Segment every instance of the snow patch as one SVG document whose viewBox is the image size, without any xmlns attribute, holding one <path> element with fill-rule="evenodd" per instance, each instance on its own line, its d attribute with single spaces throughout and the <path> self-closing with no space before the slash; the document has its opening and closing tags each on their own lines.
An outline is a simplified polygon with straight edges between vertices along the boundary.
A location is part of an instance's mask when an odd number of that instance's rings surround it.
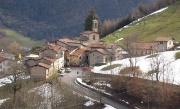
<svg viewBox="0 0 180 109">
<path fill-rule="evenodd" d="M 93 84 L 96 84 L 94 85 L 102 86 L 106 86 L 111 88 L 111 84 L 107 83 L 104 81 L 100 81 Z"/>
<path fill-rule="evenodd" d="M 4 102 L 10 98 L 6 98 L 8 99 L 1 99 L 0 101 L 0 105 Z"/>
<path fill-rule="evenodd" d="M 180 59 L 176 60 L 175 59 L 175 54 L 176 52 L 180 52 L 180 50 L 178 51 L 171 51 L 163 52 L 159 53 L 158 59 L 159 58 L 164 58 L 164 64 L 169 65 L 164 69 L 163 68 L 162 64 L 160 67 L 160 69 L 163 73 L 164 72 L 164 76 L 159 77 L 160 81 L 164 81 L 168 83 L 172 83 L 178 85 L 180 85 L 180 69 L 179 65 L 180 63 Z M 105 71 L 100 70 L 104 67 L 109 65 L 109 64 L 101 66 L 95 67 L 91 70 L 92 72 L 97 73 L 108 74 L 115 75 L 119 75 L 119 73 L 121 70 L 122 69 L 130 66 L 129 58 L 125 58 L 127 59 L 119 60 L 118 60 L 111 62 L 112 66 L 114 64 L 120 64 L 123 66 L 115 68 L 111 70 Z M 152 70 L 151 64 L 153 59 L 151 58 L 147 58 L 149 55 L 140 57 L 134 58 L 132 58 L 132 62 L 135 62 L 135 60 L 139 60 L 137 61 L 137 65 L 144 74 L 140 77 L 143 78 L 148 79 L 152 79 L 152 77 L 148 76 L 147 75 L 148 72 Z M 153 80 L 155 80 L 155 77 L 153 77 Z M 164 70 L 165 70 L 166 71 L 162 71 Z"/>
<path fill-rule="evenodd" d="M 106 94 L 111 96 L 111 94 L 104 91 L 104 90 L 96 88 L 96 87 L 89 85 L 85 84 L 87 83 L 82 82 L 82 78 L 76 78 L 77 81 L 83 85 L 96 90 L 99 91 L 100 91 Z"/>
<path fill-rule="evenodd" d="M 88 101 L 83 105 L 87 106 L 91 106 L 95 104 L 91 101 Z"/>
<path fill-rule="evenodd" d="M 105 104 L 106 107 L 102 109 L 117 109 L 109 105 Z"/>
<path fill-rule="evenodd" d="M 13 80 L 13 76 L 11 75 L 12 76 L 7 76 L 3 78 L 0 79 L 0 87 L 4 86 L 4 85 L 12 83 L 11 79 L 12 80 Z M 23 76 L 20 78 L 25 79 L 29 79 L 30 78 L 29 74 L 28 76 Z"/>
</svg>

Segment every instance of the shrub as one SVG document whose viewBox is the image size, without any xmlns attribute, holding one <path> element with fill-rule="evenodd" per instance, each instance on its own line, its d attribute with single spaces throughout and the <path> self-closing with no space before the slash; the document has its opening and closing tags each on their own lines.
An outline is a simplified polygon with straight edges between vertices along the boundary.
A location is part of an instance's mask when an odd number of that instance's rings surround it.
<svg viewBox="0 0 180 109">
<path fill-rule="evenodd" d="M 119 67 L 122 65 L 120 64 L 112 64 L 114 65 L 110 65 L 105 67 L 100 70 L 104 71 L 114 69 L 114 68 Z"/>
<path fill-rule="evenodd" d="M 175 59 L 180 59 L 180 52 L 176 52 L 175 57 Z"/>
<path fill-rule="evenodd" d="M 125 67 L 127 68 L 123 68 L 120 72 L 121 75 L 133 75 L 133 73 L 135 73 L 134 76 L 138 77 L 139 76 L 143 74 L 143 72 L 138 68 L 140 67 L 132 67 L 134 68 L 130 67 Z"/>
</svg>

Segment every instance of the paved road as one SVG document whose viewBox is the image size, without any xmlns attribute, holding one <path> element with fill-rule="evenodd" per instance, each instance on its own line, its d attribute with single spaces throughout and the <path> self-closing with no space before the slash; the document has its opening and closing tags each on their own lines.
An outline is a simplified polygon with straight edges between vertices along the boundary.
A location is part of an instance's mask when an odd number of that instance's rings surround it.
<svg viewBox="0 0 180 109">
<path fill-rule="evenodd" d="M 102 100 L 103 103 L 108 104 L 116 108 L 117 109 L 131 109 L 127 107 L 120 104 L 116 102 L 111 100 L 111 99 L 101 96 L 98 94 L 94 92 L 79 85 L 75 83 L 75 78 L 76 80 L 77 76 L 79 76 L 83 75 L 82 72 L 81 68 L 74 67 L 73 66 L 72 71 L 71 73 L 65 73 L 67 74 L 63 77 L 59 77 L 58 79 L 60 79 L 58 80 L 68 85 L 72 86 L 75 91 L 85 96 L 87 96 L 99 101 Z M 77 74 L 77 72 L 78 71 L 81 73 Z"/>
</svg>

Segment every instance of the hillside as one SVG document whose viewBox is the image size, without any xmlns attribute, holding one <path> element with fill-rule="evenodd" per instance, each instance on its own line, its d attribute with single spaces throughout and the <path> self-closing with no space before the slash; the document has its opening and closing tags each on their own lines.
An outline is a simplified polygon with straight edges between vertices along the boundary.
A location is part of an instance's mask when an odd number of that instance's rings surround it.
<svg viewBox="0 0 180 109">
<path fill-rule="evenodd" d="M 180 18 L 179 20 L 180 14 L 180 2 L 176 2 L 176 3 L 170 6 L 158 11 L 136 21 L 135 21 L 129 25 L 125 26 L 124 28 L 120 28 L 120 29 L 102 39 L 106 41 L 106 42 L 113 43 L 117 40 L 117 39 L 122 38 L 135 33 L 138 33 L 139 35 L 140 40 L 144 42 L 152 41 L 156 38 L 160 36 L 167 37 L 172 37 L 176 40 L 174 41 L 180 41 L 180 35 L 179 37 L 180 29 Z"/>
<path fill-rule="evenodd" d="M 3 48 L 3 46 L 9 46 L 7 45 L 15 41 L 16 42 L 21 46 L 24 47 L 32 47 L 34 44 L 41 43 L 40 41 L 34 41 L 27 37 L 23 36 L 23 35 L 18 33 L 15 31 L 11 29 L 0 26 L 0 44 L 2 44 L 0 48 L 4 49 Z"/>
<path fill-rule="evenodd" d="M 146 3 L 153 0 L 52 0 L 54 1 L 46 0 L 17 0 L 19 1 L 11 0 L 0 0 L 0 25 L 10 28 L 24 35 L 33 39 L 38 40 L 45 39 L 52 40 L 58 37 L 62 37 L 66 35 L 72 37 L 79 35 L 79 33 L 83 31 L 83 24 L 88 12 L 93 7 L 96 11 L 102 22 L 105 19 L 116 19 L 126 15 L 131 11 L 133 7 L 135 7 L 140 3 Z"/>
</svg>

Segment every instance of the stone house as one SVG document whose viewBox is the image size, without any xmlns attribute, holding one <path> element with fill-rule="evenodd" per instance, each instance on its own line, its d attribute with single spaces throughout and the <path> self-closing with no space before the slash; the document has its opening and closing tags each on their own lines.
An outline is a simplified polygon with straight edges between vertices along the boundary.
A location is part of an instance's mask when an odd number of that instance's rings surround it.
<svg viewBox="0 0 180 109">
<path fill-rule="evenodd" d="M 39 54 L 39 58 L 32 58 L 25 61 L 25 65 L 27 66 L 29 72 L 32 79 L 39 79 L 41 80 L 46 79 L 51 76 L 51 75 L 55 73 L 62 67 L 64 67 L 64 54 L 65 48 L 62 47 L 54 43 L 48 43 L 45 47 L 40 50 Z"/>
<path fill-rule="evenodd" d="M 8 53 L 7 53 L 2 50 L 0 53 L 0 57 L 1 56 L 7 59 L 11 60 L 15 60 L 15 55 Z"/>
<path fill-rule="evenodd" d="M 48 65 L 44 63 L 38 63 L 38 64 L 32 67 L 31 70 L 30 78 L 34 80 L 44 80 L 48 78 L 52 75 L 53 69 L 54 68 L 50 65 Z"/>
<path fill-rule="evenodd" d="M 40 58 L 47 57 L 54 59 L 55 59 L 57 64 L 54 66 L 57 66 L 58 69 L 62 67 L 64 67 L 64 54 L 66 53 L 64 53 L 66 49 L 65 48 L 53 43 L 48 43 L 50 44 L 46 45 L 46 47 L 39 52 L 39 54 Z"/>
<path fill-rule="evenodd" d="M 8 66 L 9 60 L 1 56 L 0 57 L 0 72 L 2 72 L 8 69 Z"/>
<path fill-rule="evenodd" d="M 140 56 L 153 54 L 159 52 L 158 45 L 158 43 L 154 42 L 139 42 L 137 43 L 132 43 L 131 51 L 129 52 L 131 52 L 130 55 L 135 56 Z"/>
<path fill-rule="evenodd" d="M 112 54 L 107 50 L 103 49 L 93 49 L 95 50 L 91 50 L 89 54 L 89 62 L 90 66 L 93 66 L 98 63 L 106 63 L 112 61 L 111 59 L 113 58 L 111 58 Z"/>
<path fill-rule="evenodd" d="M 30 75 L 31 73 L 31 68 L 39 63 L 40 58 L 30 58 L 24 61 L 24 65 L 25 65 L 27 70 Z"/>
<path fill-rule="evenodd" d="M 155 42 L 157 42 L 159 46 L 158 45 L 159 49 L 158 47 L 159 51 L 160 52 L 166 51 L 170 49 L 174 46 L 173 43 L 174 39 L 170 37 L 157 37 L 159 38 L 155 39 Z"/>
<path fill-rule="evenodd" d="M 111 52 L 113 56 L 113 60 L 119 60 L 123 58 L 122 54 L 123 48 L 121 46 L 117 45 L 113 45 L 101 43 L 102 44 L 93 44 L 89 47 L 91 47 L 91 50 L 102 49 L 104 49 L 110 52 L 110 54 Z"/>
<path fill-rule="evenodd" d="M 85 47 L 81 48 L 77 48 L 70 53 L 70 65 L 75 66 L 79 66 L 87 64 L 88 59 L 87 61 L 86 51 L 89 51 L 89 48 L 88 47 Z"/>
</svg>

